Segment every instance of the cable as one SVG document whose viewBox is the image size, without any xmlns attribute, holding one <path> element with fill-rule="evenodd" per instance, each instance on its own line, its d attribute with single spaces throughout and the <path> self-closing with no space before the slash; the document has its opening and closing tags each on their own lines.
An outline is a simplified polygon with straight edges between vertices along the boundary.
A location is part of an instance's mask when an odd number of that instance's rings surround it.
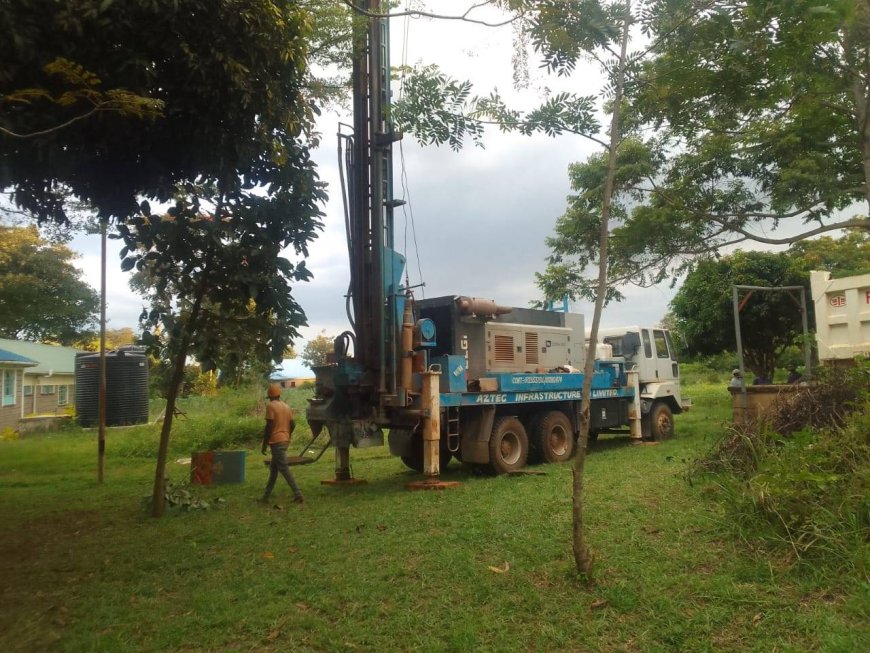
<svg viewBox="0 0 870 653">
<path fill-rule="evenodd" d="M 406 203 L 402 205 L 402 212 L 405 219 L 404 230 L 403 251 L 406 257 L 406 286 L 410 286 L 407 261 L 408 253 L 408 225 L 410 216 L 411 227 L 419 278 L 421 285 L 421 295 L 425 300 L 425 287 L 417 238 L 414 218 L 402 141 L 399 142 L 400 166 L 400 183 Z M 410 16 L 405 16 L 402 45 L 402 72 L 400 77 L 399 98 L 403 97 L 403 92 L 407 71 L 407 60 L 410 24 Z M 410 0 L 405 3 L 406 11 L 410 8 Z"/>
<path fill-rule="evenodd" d="M 353 163 L 352 159 L 353 143 L 353 137 L 343 134 L 339 131 L 337 137 L 338 164 L 344 213 L 346 239 L 349 267 L 353 267 L 353 244 L 348 203 L 348 191 L 344 173 L 345 165 L 352 173 Z M 352 329 L 356 332 L 356 324 L 351 310 L 352 290 L 352 282 L 349 282 L 345 306 L 346 314 Z M 342 155 L 342 140 L 347 141 L 348 145 L 345 152 L 344 162 Z M 351 277 L 354 271 L 350 269 Z M 339 124 L 339 130 L 341 129 L 341 124 Z"/>
</svg>

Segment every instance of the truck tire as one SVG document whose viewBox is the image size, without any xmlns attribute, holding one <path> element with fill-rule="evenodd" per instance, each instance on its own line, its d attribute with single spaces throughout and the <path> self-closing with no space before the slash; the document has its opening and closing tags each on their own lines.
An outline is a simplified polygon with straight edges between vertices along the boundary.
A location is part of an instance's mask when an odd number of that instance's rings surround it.
<svg viewBox="0 0 870 653">
<path fill-rule="evenodd" d="M 540 419 L 536 420 L 535 427 L 531 435 L 534 449 L 546 463 L 564 462 L 573 455 L 575 447 L 575 441 L 572 424 L 569 418 L 562 411 L 550 411 L 543 414 Z"/>
<path fill-rule="evenodd" d="M 526 466 L 529 448 L 528 437 L 525 429 L 521 422 L 515 417 L 503 417 L 496 420 L 489 442 L 490 467 L 495 474 L 502 474 L 521 469 Z"/>
<path fill-rule="evenodd" d="M 671 438 L 674 433 L 674 424 L 672 412 L 669 406 L 665 402 L 654 402 L 649 414 L 645 418 L 648 422 L 648 431 L 646 425 L 642 425 L 644 434 L 649 433 L 649 439 L 656 441 L 660 441 Z"/>
<path fill-rule="evenodd" d="M 413 433 L 411 439 L 411 450 L 409 454 L 401 456 L 402 462 L 409 468 L 421 474 L 424 468 L 423 461 L 423 448 L 422 433 L 418 427 Z M 439 451 L 440 455 L 439 462 L 439 469 L 442 473 L 448 465 L 452 454 L 446 449 L 446 443 L 443 438 L 439 442 L 440 446 Z"/>
</svg>

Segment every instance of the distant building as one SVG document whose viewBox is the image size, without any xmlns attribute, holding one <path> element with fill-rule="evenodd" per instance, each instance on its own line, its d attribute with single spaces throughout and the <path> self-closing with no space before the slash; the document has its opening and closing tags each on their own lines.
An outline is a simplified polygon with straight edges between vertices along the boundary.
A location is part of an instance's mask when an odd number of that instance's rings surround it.
<svg viewBox="0 0 870 653">
<path fill-rule="evenodd" d="M 283 388 L 290 389 L 300 387 L 306 384 L 315 384 L 315 377 L 300 378 L 272 379 L 272 380 L 277 383 Z"/>
<path fill-rule="evenodd" d="M 36 366 L 36 362 L 18 354 L 9 351 L 5 349 L 0 349 L 0 431 L 9 428 L 17 430 L 23 404 L 23 377 L 25 369 Z"/>
<path fill-rule="evenodd" d="M 0 358 L 3 384 L 2 409 L 0 413 L 0 429 L 9 426 L 16 428 L 21 418 L 39 415 L 56 415 L 65 413 L 75 404 L 75 357 L 81 350 L 53 345 L 0 338 L 0 351 L 5 352 Z"/>
<path fill-rule="evenodd" d="M 279 369 L 269 375 L 269 380 L 279 385 L 283 388 L 297 388 L 301 387 L 307 383 L 314 384 L 314 373 L 309 369 L 300 364 L 288 365 L 285 362 L 285 367 L 290 367 L 290 369 Z M 293 364 L 297 361 L 289 361 Z"/>
</svg>

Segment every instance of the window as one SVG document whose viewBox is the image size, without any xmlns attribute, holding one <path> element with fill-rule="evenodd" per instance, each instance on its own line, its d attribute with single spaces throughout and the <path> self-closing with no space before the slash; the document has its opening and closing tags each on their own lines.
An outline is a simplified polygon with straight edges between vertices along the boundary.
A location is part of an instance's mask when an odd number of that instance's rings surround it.
<svg viewBox="0 0 870 653">
<path fill-rule="evenodd" d="M 2 374 L 2 406 L 8 406 L 15 405 L 16 385 L 16 372 L 12 370 L 4 370 Z"/>
<path fill-rule="evenodd" d="M 40 395 L 50 395 L 55 393 L 55 385 L 40 385 Z"/>
<path fill-rule="evenodd" d="M 662 359 L 669 359 L 670 355 L 666 338 L 664 332 L 661 330 L 654 330 L 654 337 L 656 348 L 657 358 Z"/>
<path fill-rule="evenodd" d="M 642 337 L 644 349 L 644 354 L 646 358 L 652 358 L 652 348 L 648 329 L 642 329 Z"/>
<path fill-rule="evenodd" d="M 68 401 L 68 386 L 64 385 L 59 385 L 57 388 L 57 395 L 58 397 L 57 402 L 59 406 L 67 405 Z"/>
<path fill-rule="evenodd" d="M 23 388 L 23 392 L 24 396 L 32 396 L 33 392 L 33 386 L 31 385 L 24 385 Z"/>
<path fill-rule="evenodd" d="M 612 349 L 613 356 L 624 356 L 626 355 L 623 349 L 623 340 L 622 336 L 618 336 L 614 337 L 605 337 L 603 340 L 605 344 L 611 345 Z"/>
</svg>

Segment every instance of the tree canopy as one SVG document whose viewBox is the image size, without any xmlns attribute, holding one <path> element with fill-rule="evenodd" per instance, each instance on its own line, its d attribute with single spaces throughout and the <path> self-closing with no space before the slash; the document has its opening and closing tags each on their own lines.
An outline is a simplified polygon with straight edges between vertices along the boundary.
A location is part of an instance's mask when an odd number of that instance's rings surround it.
<svg viewBox="0 0 870 653">
<path fill-rule="evenodd" d="M 670 304 L 679 333 L 684 337 L 689 351 L 696 354 L 711 355 L 736 350 L 736 336 L 733 313 L 732 285 L 744 285 L 768 287 L 801 286 L 808 288 L 808 277 L 796 269 L 790 256 L 785 253 L 753 252 L 738 252 L 721 258 L 704 260 L 689 274 Z M 740 312 L 742 346 L 746 365 L 758 376 L 772 377 L 777 358 L 785 348 L 794 343 L 801 333 L 801 317 L 798 297 L 785 291 L 755 291 L 746 301 Z M 744 291 L 741 300 L 748 295 Z"/>
<path fill-rule="evenodd" d="M 788 244 L 848 226 L 870 231 L 870 4 L 865 0 L 801 0 L 785 3 L 750 0 L 720 3 L 697 0 L 659 0 L 645 3 L 637 17 L 650 45 L 636 56 L 627 95 L 631 117 L 619 150 L 623 173 L 618 196 L 620 222 L 612 232 L 611 282 L 650 285 L 690 270 L 695 260 L 721 247 L 746 242 Z M 552 296 L 584 294 L 584 267 L 597 256 L 593 238 L 599 224 L 590 199 L 600 188 L 604 161 L 594 156 L 570 171 L 574 196 L 550 243 L 554 256 L 539 283 Z"/>
<path fill-rule="evenodd" d="M 87 86 L 98 91 L 120 89 L 158 104 L 160 115 L 131 116 L 121 111 L 99 111 L 70 123 L 69 114 L 82 115 L 74 92 L 68 102 L 41 102 L 45 95 L 31 94 L 34 101 L 1 104 L 0 187 L 13 188 L 12 201 L 41 220 L 66 221 L 65 199 L 72 196 L 93 206 L 102 220 L 114 222 L 123 244 L 121 269 L 148 271 L 150 305 L 143 313 L 144 339 L 170 356 L 173 366 L 155 476 L 153 514 L 162 515 L 165 464 L 176 399 L 188 352 L 213 360 L 219 353 L 215 345 L 233 334 L 221 334 L 225 324 L 254 315 L 264 355 L 280 359 L 305 317 L 291 293 L 293 284 L 311 277 L 303 261 L 293 262 L 281 250 L 304 260 L 308 243 L 320 227 L 320 203 L 326 198 L 308 150 L 318 142 L 313 123 L 316 114 L 308 62 L 313 20 L 307 4 L 274 0 L 210 2 L 205 0 L 154 0 L 136 3 L 84 0 L 59 4 L 49 0 L 0 5 L 0 23 L 13 38 L 0 57 L 0 94 L 48 87 L 50 99 L 59 96 L 45 76 L 45 65 L 60 58 L 76 66 Z M 26 139 L 8 135 L 36 132 L 43 125 L 66 125 Z M 151 200 L 171 209 L 151 211 Z"/>
<path fill-rule="evenodd" d="M 334 351 L 334 339 L 322 332 L 315 337 L 307 342 L 302 352 L 301 357 L 302 362 L 309 368 L 326 364 L 328 355 Z"/>
<path fill-rule="evenodd" d="M 261 0 L 216 3 L 203 0 L 153 0 L 144 4 L 87 0 L 57 4 L 52 0 L 37 0 L 0 5 L 0 24 L 9 38 L 0 55 L 0 96 L 24 89 L 62 90 L 62 80 L 46 76 L 45 66 L 61 58 L 80 66 L 93 88 L 118 89 L 160 103 L 160 115 L 148 114 L 139 118 L 115 111 L 102 112 L 36 138 L 18 139 L 0 134 L 0 187 L 12 187 L 14 202 L 43 219 L 65 220 L 64 191 L 93 205 L 103 218 L 124 218 L 136 212 L 140 197 L 170 201 L 178 183 L 238 180 L 246 188 L 279 182 L 288 165 L 309 165 L 299 159 L 295 139 L 309 134 L 314 111 L 304 87 L 310 15 L 296 3 Z M 29 102 L 0 103 L 0 124 L 10 132 L 27 133 L 61 123 L 82 111 L 82 100 L 56 104 L 35 97 Z"/>
<path fill-rule="evenodd" d="M 769 287 L 792 285 L 802 286 L 809 292 L 810 271 L 827 270 L 836 278 L 870 272 L 870 236 L 861 231 L 852 231 L 839 238 L 826 237 L 798 242 L 783 252 L 739 252 L 717 259 L 708 259 L 700 263 L 688 276 L 671 303 L 672 312 L 666 318 L 680 335 L 690 354 L 714 355 L 736 349 L 731 285 L 751 285 Z M 744 291 L 740 298 L 746 300 L 741 312 L 741 331 L 745 356 L 748 366 L 758 375 L 769 376 L 785 348 L 798 342 L 802 332 L 797 293 L 790 298 L 786 293 L 757 292 L 748 297 Z M 812 329 L 814 321 L 812 306 L 807 295 L 808 322 Z"/>
<path fill-rule="evenodd" d="M 632 3 L 636 40 L 627 62 L 626 119 L 621 127 L 609 265 L 610 299 L 620 284 L 651 285 L 690 271 L 694 262 L 723 246 L 745 242 L 788 244 L 850 226 L 870 231 L 870 4 L 865 0 L 797 0 L 793 2 L 682 0 L 639 0 Z M 546 98 L 539 107 L 525 113 L 511 109 L 496 93 L 476 94 L 470 83 L 454 80 L 431 66 L 418 68 L 405 80 L 405 97 L 394 112 L 402 128 L 425 142 L 460 147 L 467 137 L 480 145 L 486 123 L 523 133 L 578 133 L 600 143 L 595 96 L 562 93 Z M 519 33 L 542 57 L 544 66 L 553 73 L 570 74 L 581 57 L 590 54 L 603 63 L 610 80 L 604 95 L 611 94 L 617 59 L 614 34 L 626 2 L 522 2 L 499 3 L 514 12 Z M 601 202 L 607 157 L 597 153 L 569 170 L 574 195 L 549 244 L 554 254 L 538 282 L 548 299 L 593 295 L 587 267 L 597 261 Z"/>
<path fill-rule="evenodd" d="M 811 270 L 829 271 L 834 278 L 839 278 L 870 273 L 870 233 L 855 230 L 838 239 L 827 236 L 796 243 L 789 248 L 789 253 L 799 270 L 808 275 Z"/>
<path fill-rule="evenodd" d="M 72 263 L 78 256 L 65 245 L 49 243 L 41 239 L 35 226 L 24 228 L 0 226 L 0 307 L 0 336 L 39 341 L 51 341 L 66 345 L 72 344 L 84 333 L 95 327 L 99 306 L 98 294 L 81 279 L 81 273 Z"/>
</svg>

